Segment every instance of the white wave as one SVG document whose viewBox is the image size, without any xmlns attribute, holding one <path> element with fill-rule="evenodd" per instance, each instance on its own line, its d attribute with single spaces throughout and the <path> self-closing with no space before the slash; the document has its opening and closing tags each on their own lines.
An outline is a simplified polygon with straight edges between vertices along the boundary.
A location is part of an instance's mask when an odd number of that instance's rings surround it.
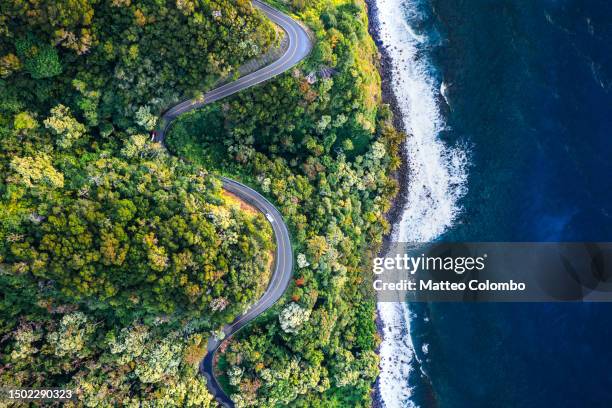
<svg viewBox="0 0 612 408">
<path fill-rule="evenodd" d="M 407 407 L 412 408 L 416 407 L 411 400 L 412 390 L 408 385 L 409 374 L 413 371 L 412 362 L 415 357 L 413 344 L 409 331 L 410 327 L 409 323 L 410 319 L 408 305 L 404 302 L 381 302 L 377 305 L 379 317 L 383 323 L 383 339 L 379 351 L 381 372 L 379 378 L 379 390 L 382 401 L 387 408 L 402 408 Z"/>
<path fill-rule="evenodd" d="M 446 125 L 438 106 L 438 95 L 441 90 L 431 75 L 431 67 L 421 51 L 427 40 L 426 36 L 417 33 L 410 25 L 411 18 L 419 18 L 418 0 L 376 0 L 380 34 L 381 39 L 392 60 L 392 82 L 407 132 L 406 150 L 410 172 L 406 203 L 400 221 L 393 227 L 392 240 L 398 242 L 429 242 L 436 239 L 454 223 L 460 211 L 458 201 L 466 192 L 468 157 L 465 149 L 459 146 L 451 147 L 446 145 L 439 139 L 439 135 Z M 415 406 L 411 400 L 412 390 L 408 382 L 408 375 L 412 370 L 416 355 L 410 333 L 411 316 L 408 304 L 399 299 L 393 303 L 378 302 L 378 311 L 384 327 L 383 340 L 380 351 L 381 362 L 379 382 L 381 400 L 387 408 L 402 408 Z"/>
<path fill-rule="evenodd" d="M 449 100 L 448 99 L 447 92 L 449 85 L 446 84 L 443 80 L 440 86 L 440 94 L 444 99 L 447 105 L 450 106 Z"/>
</svg>

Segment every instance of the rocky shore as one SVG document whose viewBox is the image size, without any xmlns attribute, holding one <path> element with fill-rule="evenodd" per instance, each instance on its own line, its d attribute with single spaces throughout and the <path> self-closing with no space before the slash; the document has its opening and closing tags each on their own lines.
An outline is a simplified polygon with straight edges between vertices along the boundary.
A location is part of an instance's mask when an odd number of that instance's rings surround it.
<svg viewBox="0 0 612 408">
<path fill-rule="evenodd" d="M 380 38 L 380 33 L 379 28 L 380 22 L 378 18 L 376 0 L 365 0 L 367 7 L 369 25 L 368 30 L 376 45 L 379 51 L 379 57 L 377 67 L 381 76 L 382 92 L 383 102 L 389 105 L 393 113 L 393 124 L 395 128 L 405 133 L 407 133 L 403 120 L 401 111 L 398 104 L 396 95 L 392 85 L 392 61 Z M 386 215 L 386 220 L 393 226 L 399 221 L 407 199 L 407 189 L 409 173 L 408 159 L 405 147 L 406 143 L 404 138 L 399 150 L 401 157 L 401 164 L 397 171 L 391 175 L 398 183 L 399 190 L 396 196 L 393 200 L 391 208 Z M 377 379 L 373 386 L 372 393 L 372 408 L 384 408 L 384 404 L 381 397 Z M 392 239 L 391 232 L 384 237 L 383 244 L 381 247 L 379 256 L 383 256 L 387 252 Z M 377 312 L 376 319 L 376 325 L 379 336 L 382 338 L 384 334 L 384 328 L 383 323 Z"/>
<path fill-rule="evenodd" d="M 407 134 L 402 115 L 392 83 L 392 61 L 380 38 L 379 29 L 379 22 L 376 10 L 376 0 L 365 0 L 367 7 L 369 25 L 368 30 L 376 45 L 379 51 L 379 58 L 377 66 L 382 80 L 382 94 L 383 102 L 389 105 L 393 114 L 393 124 L 395 128 Z M 397 196 L 394 199 L 391 208 L 386 215 L 386 220 L 392 225 L 399 221 L 407 198 L 407 189 L 409 173 L 408 159 L 405 147 L 406 143 L 404 138 L 400 147 L 401 165 L 391 176 L 397 181 L 399 189 Z M 383 254 L 387 252 L 391 237 L 390 233 L 385 237 L 380 253 Z"/>
</svg>

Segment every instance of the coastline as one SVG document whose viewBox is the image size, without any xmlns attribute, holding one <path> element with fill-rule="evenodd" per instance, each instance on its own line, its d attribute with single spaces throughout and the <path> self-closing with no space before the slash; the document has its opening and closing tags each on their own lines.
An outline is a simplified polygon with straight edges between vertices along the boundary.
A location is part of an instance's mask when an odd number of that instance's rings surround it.
<svg viewBox="0 0 612 408">
<path fill-rule="evenodd" d="M 381 77 L 382 99 L 383 103 L 389 105 L 393 115 L 393 126 L 405 135 L 400 145 L 399 152 L 401 162 L 400 166 L 394 173 L 390 175 L 398 184 L 398 194 L 393 198 L 391 208 L 384 216 L 392 227 L 400 219 L 402 211 L 407 201 L 407 195 L 409 176 L 409 170 L 406 146 L 406 139 L 411 136 L 406 130 L 398 100 L 392 85 L 392 63 L 390 55 L 382 43 L 380 38 L 379 21 L 376 13 L 377 9 L 376 0 L 364 0 L 367 6 L 368 22 L 368 31 L 375 43 L 378 50 L 378 58 L 376 62 L 376 66 Z M 391 231 L 383 237 L 383 243 L 378 254 L 383 254 L 387 252 L 391 239 Z"/>
<path fill-rule="evenodd" d="M 433 18 L 436 12 L 419 8 L 420 3 L 415 0 L 366 0 L 369 21 L 368 30 L 379 51 L 377 66 L 382 80 L 383 101 L 391 106 L 394 127 L 405 134 L 400 147 L 400 168 L 391 175 L 398 184 L 398 193 L 385 217 L 393 228 L 384 238 L 379 257 L 385 257 L 392 241 L 409 242 L 428 242 L 434 240 L 453 226 L 460 211 L 459 201 L 467 192 L 467 169 L 469 165 L 469 147 L 457 142 L 449 142 L 440 138 L 441 133 L 447 130 L 442 88 L 444 83 L 430 58 L 432 49 L 440 45 L 441 35 Z M 414 407 L 436 400 L 431 381 L 423 370 L 420 352 L 422 344 L 414 344 L 421 336 L 413 337 L 412 323 L 416 317 L 404 299 L 399 298 L 394 302 L 378 302 L 376 309 L 377 328 L 381 342 L 377 350 L 379 358 L 379 372 L 372 391 L 373 407 L 399 408 Z"/>
<path fill-rule="evenodd" d="M 405 135 L 400 145 L 399 150 L 401 165 L 391 176 L 398 184 L 398 191 L 392 202 L 390 210 L 384 216 L 392 227 L 400 220 L 407 198 L 409 175 L 409 170 L 406 143 L 406 139 L 411 136 L 407 133 L 397 97 L 392 85 L 392 60 L 380 37 L 380 22 L 378 17 L 376 0 L 364 0 L 366 5 L 368 20 L 368 31 L 375 43 L 378 51 L 378 57 L 376 61 L 376 67 L 381 78 L 382 98 L 383 103 L 388 104 L 393 114 L 393 126 Z M 371 396 L 372 408 L 384 408 L 385 405 L 380 394 L 379 375 L 373 385 Z M 383 238 L 383 242 L 378 255 L 383 256 L 388 251 L 392 238 L 392 228 Z M 384 326 L 377 307 L 375 321 L 378 334 L 382 340 L 384 336 Z M 375 351 L 380 357 L 380 344 Z"/>
</svg>

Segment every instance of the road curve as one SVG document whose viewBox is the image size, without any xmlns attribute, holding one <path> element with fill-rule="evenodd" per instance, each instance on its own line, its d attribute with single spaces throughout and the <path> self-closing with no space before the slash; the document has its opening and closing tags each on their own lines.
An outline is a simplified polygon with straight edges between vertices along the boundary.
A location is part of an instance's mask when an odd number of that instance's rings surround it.
<svg viewBox="0 0 612 408">
<path fill-rule="evenodd" d="M 192 99 L 184 101 L 167 110 L 162 116 L 163 126 L 153 140 L 163 144 L 167 132 L 173 122 L 179 115 L 211 103 L 263 82 L 285 72 L 305 58 L 312 49 L 312 43 L 305 30 L 293 19 L 259 0 L 252 0 L 253 5 L 263 12 L 267 17 L 284 30 L 288 40 L 288 47 L 282 56 L 267 66 L 208 92 L 201 100 Z M 261 298 L 248 310 L 222 329 L 226 339 L 235 333 L 269 308 L 283 295 L 291 280 L 293 268 L 293 254 L 288 230 L 279 211 L 258 192 L 236 181 L 222 177 L 223 188 L 227 191 L 233 193 L 265 214 L 273 229 L 276 242 L 274 269 L 268 286 Z M 200 372 L 207 380 L 208 390 L 222 406 L 233 407 L 234 405 L 230 398 L 225 394 L 214 375 L 214 360 L 216 352 L 223 341 L 211 336 L 208 342 L 206 355 L 200 365 Z"/>
<path fill-rule="evenodd" d="M 153 140 L 163 142 L 166 134 L 174 119 L 183 113 L 196 109 L 229 96 L 263 82 L 285 72 L 303 60 L 311 52 L 313 44 L 303 27 L 290 17 L 259 0 L 252 0 L 253 5 L 261 11 L 274 23 L 283 29 L 288 40 L 288 48 L 281 57 L 270 64 L 252 73 L 210 91 L 204 95 L 202 99 L 189 99 L 179 103 L 166 111 L 162 116 L 162 127 Z"/>
<path fill-rule="evenodd" d="M 222 177 L 223 188 L 239 197 L 246 202 L 252 205 L 266 215 L 272 227 L 276 241 L 276 247 L 274 267 L 270 281 L 266 290 L 260 299 L 246 312 L 234 320 L 231 324 L 224 327 L 223 331 L 227 339 L 273 305 L 283 295 L 291 280 L 293 268 L 293 256 L 289 233 L 280 213 L 272 204 L 256 191 L 236 181 Z M 214 356 L 221 343 L 217 338 L 211 337 L 208 342 L 207 353 L 200 366 L 200 372 L 206 377 L 208 390 L 222 406 L 233 407 L 233 403 L 223 391 L 214 375 Z"/>
</svg>

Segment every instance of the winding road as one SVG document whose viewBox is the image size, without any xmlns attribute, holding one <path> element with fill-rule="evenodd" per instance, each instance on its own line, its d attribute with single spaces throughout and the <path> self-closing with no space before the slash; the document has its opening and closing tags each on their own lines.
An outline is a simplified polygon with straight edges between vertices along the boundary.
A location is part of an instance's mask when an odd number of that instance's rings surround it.
<svg viewBox="0 0 612 408">
<path fill-rule="evenodd" d="M 283 29 L 288 40 L 287 49 L 281 57 L 270 64 L 252 73 L 210 91 L 201 99 L 190 99 L 173 106 L 162 115 L 162 128 L 154 138 L 156 142 L 163 143 L 167 132 L 174 120 L 184 113 L 214 102 L 265 81 L 285 72 L 303 60 L 311 52 L 313 44 L 303 27 L 290 17 L 259 0 L 252 0 L 253 5 L 260 10 L 274 23 Z M 276 246 L 274 269 L 268 286 L 261 298 L 247 311 L 222 329 L 226 340 L 247 324 L 272 306 L 283 295 L 291 280 L 293 268 L 293 254 L 288 229 L 279 211 L 266 199 L 256 191 L 236 181 L 222 177 L 223 188 L 236 195 L 262 212 L 271 224 L 275 236 Z M 208 390 L 222 406 L 233 407 L 234 405 L 230 398 L 225 394 L 214 375 L 214 360 L 216 352 L 223 341 L 211 336 L 208 342 L 206 355 L 200 366 L 200 372 L 207 380 Z"/>
<path fill-rule="evenodd" d="M 290 17 L 259 0 L 252 0 L 252 4 L 261 11 L 274 23 L 283 29 L 288 40 L 288 45 L 286 50 L 280 58 L 268 65 L 252 73 L 207 92 L 202 99 L 189 99 L 179 103 L 166 111 L 162 116 L 163 127 L 155 137 L 155 141 L 162 142 L 173 120 L 184 113 L 214 102 L 263 82 L 285 72 L 303 60 L 311 52 L 313 44 L 303 27 Z"/>
<path fill-rule="evenodd" d="M 293 256 L 289 233 L 280 213 L 272 204 L 256 191 L 240 183 L 230 179 L 222 178 L 224 189 L 238 196 L 246 202 L 254 206 L 268 217 L 273 230 L 276 241 L 276 247 L 274 269 L 268 286 L 262 297 L 247 311 L 242 315 L 236 318 L 233 323 L 222 328 L 226 338 L 231 336 L 273 305 L 283 294 L 291 281 L 293 266 Z M 214 356 L 222 341 L 212 336 L 208 342 L 207 353 L 200 366 L 200 371 L 207 380 L 207 388 L 222 406 L 232 407 L 233 403 L 223 391 L 214 375 Z"/>
</svg>

